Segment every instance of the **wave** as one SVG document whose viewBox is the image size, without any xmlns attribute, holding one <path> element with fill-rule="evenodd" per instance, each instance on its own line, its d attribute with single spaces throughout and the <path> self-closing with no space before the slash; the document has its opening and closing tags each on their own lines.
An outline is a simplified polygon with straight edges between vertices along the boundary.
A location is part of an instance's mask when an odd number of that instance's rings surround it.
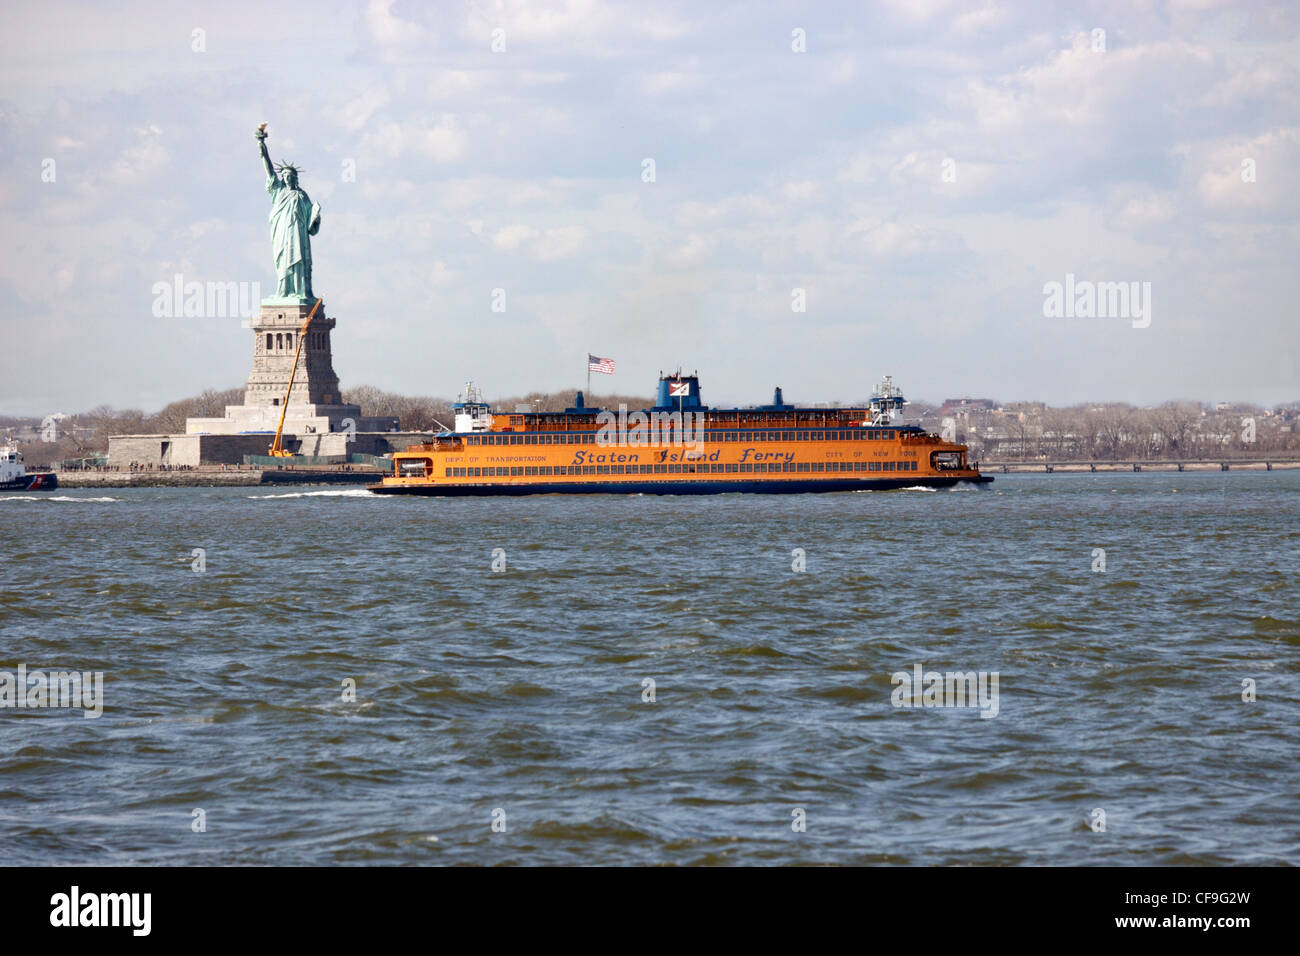
<svg viewBox="0 0 1300 956">
<path fill-rule="evenodd" d="M 318 491 L 252 495 L 245 496 L 250 500 L 271 499 L 285 499 L 322 496 L 329 497 L 380 497 L 363 488 L 349 488 Z"/>
<path fill-rule="evenodd" d="M 0 502 L 19 501 L 37 501 L 60 502 L 89 503 L 102 503 L 119 502 L 116 498 L 104 496 L 91 497 L 57 496 L 13 495 L 0 495 Z"/>
</svg>

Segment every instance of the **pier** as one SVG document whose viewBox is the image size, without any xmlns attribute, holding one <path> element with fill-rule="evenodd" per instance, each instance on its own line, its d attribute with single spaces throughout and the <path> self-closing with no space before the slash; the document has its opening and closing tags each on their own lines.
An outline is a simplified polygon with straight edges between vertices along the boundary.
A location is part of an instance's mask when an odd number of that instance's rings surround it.
<svg viewBox="0 0 1300 956">
<path fill-rule="evenodd" d="M 203 466 L 189 469 L 79 470 L 59 471 L 58 476 L 59 488 L 194 487 L 229 487 L 276 485 L 363 484 L 375 482 L 388 473 L 377 468 L 360 466 L 320 467 L 315 468 L 288 465 L 280 467 L 237 467 Z"/>
</svg>

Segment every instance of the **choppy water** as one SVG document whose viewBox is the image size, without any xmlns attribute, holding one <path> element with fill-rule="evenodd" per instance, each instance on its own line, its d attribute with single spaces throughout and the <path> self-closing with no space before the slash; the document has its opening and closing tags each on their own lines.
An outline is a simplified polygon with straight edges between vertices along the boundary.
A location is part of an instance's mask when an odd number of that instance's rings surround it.
<svg viewBox="0 0 1300 956">
<path fill-rule="evenodd" d="M 0 710 L 0 863 L 1043 863 L 1300 863 L 1299 472 L 1274 473 L 1000 476 L 990 489 L 718 498 L 562 497 L 509 500 L 376 498 L 358 490 L 153 489 L 0 496 L 0 669 L 103 671 L 106 706 L 99 720 L 68 710 Z M 999 672 L 999 712 L 892 707 L 892 672 L 925 669 Z M 1089 829 L 1095 808 L 1106 810 L 1106 833 Z M 1106 549 L 1106 573 L 1092 571 L 1094 547 Z M 193 548 L 206 549 L 206 571 L 191 570 Z M 1256 680 L 1258 700 L 1242 702 L 1244 678 Z M 792 572 L 793 549 L 805 549 L 807 571 Z M 493 549 L 505 549 L 506 571 L 492 572 Z M 794 809 L 806 811 L 807 832 L 792 831 Z M 655 680 L 655 703 L 643 703 L 643 678 Z M 194 809 L 205 810 L 206 833 L 192 832 Z M 356 702 L 342 700 L 344 679 L 356 680 Z M 491 829 L 495 809 L 505 811 L 505 833 Z"/>
</svg>

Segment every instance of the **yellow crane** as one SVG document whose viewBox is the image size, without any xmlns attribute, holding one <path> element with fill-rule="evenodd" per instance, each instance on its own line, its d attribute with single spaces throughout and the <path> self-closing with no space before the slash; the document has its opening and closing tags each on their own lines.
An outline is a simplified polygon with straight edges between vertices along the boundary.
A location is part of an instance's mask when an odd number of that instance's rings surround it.
<svg viewBox="0 0 1300 956">
<path fill-rule="evenodd" d="M 269 455 L 276 457 L 292 457 L 293 453 L 283 449 L 281 444 L 282 434 L 286 413 L 304 338 L 317 310 L 323 302 L 323 295 L 316 302 L 301 328 L 299 334 L 289 381 L 282 405 L 282 411 L 273 443 L 269 450 Z"/>
</svg>

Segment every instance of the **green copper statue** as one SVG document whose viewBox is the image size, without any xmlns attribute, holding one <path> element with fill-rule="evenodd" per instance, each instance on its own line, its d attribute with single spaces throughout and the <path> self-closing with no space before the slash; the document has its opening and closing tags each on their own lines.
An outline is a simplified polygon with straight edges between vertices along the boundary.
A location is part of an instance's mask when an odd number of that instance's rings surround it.
<svg viewBox="0 0 1300 956">
<path fill-rule="evenodd" d="M 266 145 L 266 123 L 262 123 L 255 134 L 266 173 L 266 189 L 271 196 L 272 204 L 269 219 L 278 283 L 276 298 L 313 301 L 311 282 L 312 265 L 310 237 L 317 234 L 320 224 L 320 206 L 312 202 L 305 191 L 298 186 L 298 168 L 289 163 L 272 164 Z"/>
</svg>

